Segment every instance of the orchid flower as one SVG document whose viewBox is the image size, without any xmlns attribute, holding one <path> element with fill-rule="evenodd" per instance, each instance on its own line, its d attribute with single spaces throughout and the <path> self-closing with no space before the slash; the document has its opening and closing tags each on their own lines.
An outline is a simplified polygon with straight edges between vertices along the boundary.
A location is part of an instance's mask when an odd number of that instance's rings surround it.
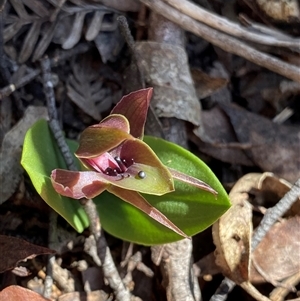
<svg viewBox="0 0 300 301">
<path fill-rule="evenodd" d="M 53 170 L 51 176 L 52 185 L 59 194 L 76 199 L 87 198 L 94 198 L 105 190 L 138 208 L 155 220 L 182 236 L 188 236 L 182 231 L 162 213 L 150 204 L 141 194 L 147 194 L 160 196 L 174 191 L 174 178 L 216 195 L 218 193 L 208 185 L 200 180 L 165 166 L 150 147 L 143 141 L 145 121 L 153 89 L 149 88 L 133 92 L 123 97 L 108 116 L 98 124 L 91 126 L 84 130 L 80 138 L 79 147 L 75 153 L 76 156 L 87 169 L 82 171 L 72 171 L 60 169 Z"/>
</svg>

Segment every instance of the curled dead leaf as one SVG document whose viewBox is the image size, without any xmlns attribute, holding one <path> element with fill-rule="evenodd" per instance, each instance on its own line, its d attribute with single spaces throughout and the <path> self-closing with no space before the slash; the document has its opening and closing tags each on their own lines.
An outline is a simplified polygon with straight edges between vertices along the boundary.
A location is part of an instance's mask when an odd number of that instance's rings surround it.
<svg viewBox="0 0 300 301">
<path fill-rule="evenodd" d="M 213 226 L 213 239 L 216 246 L 216 263 L 221 269 L 224 275 L 225 275 L 239 285 L 253 297 L 257 300 L 264 301 L 269 301 L 271 300 L 264 296 L 250 283 L 249 278 L 251 254 L 252 220 L 252 207 L 249 201 L 249 193 L 253 187 L 257 187 L 258 182 L 260 178 L 260 174 L 251 173 L 246 175 L 239 180 L 232 189 L 229 195 L 231 201 L 233 205 Z"/>
<path fill-rule="evenodd" d="M 238 181 L 232 189 L 229 196 L 232 203 L 232 207 L 213 225 L 213 239 L 216 246 L 216 263 L 227 277 L 239 284 L 243 282 L 248 281 L 249 277 L 250 255 L 251 247 L 252 225 L 252 208 L 249 202 L 249 196 L 247 192 L 250 191 L 253 186 L 257 184 L 260 176 L 260 174 L 247 174 Z"/>
</svg>

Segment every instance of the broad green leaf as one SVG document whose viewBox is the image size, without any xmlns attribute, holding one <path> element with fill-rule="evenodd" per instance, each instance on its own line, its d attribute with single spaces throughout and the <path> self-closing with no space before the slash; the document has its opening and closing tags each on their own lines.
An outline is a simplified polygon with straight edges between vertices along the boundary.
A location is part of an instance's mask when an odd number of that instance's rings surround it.
<svg viewBox="0 0 300 301">
<path fill-rule="evenodd" d="M 43 120 L 39 120 L 27 131 L 24 142 L 21 163 L 24 168 L 30 177 L 33 184 L 38 193 L 40 194 L 44 201 L 66 220 L 71 225 L 79 232 L 82 232 L 89 224 L 88 219 L 83 209 L 77 200 L 65 197 L 62 196 L 55 191 L 50 180 L 50 175 L 53 170 L 57 168 L 67 169 L 66 165 L 48 126 L 47 121 Z M 73 153 L 78 146 L 77 143 L 71 140 L 67 140 L 69 146 Z"/>
<path fill-rule="evenodd" d="M 144 140 L 154 151 L 160 159 L 166 166 L 188 174 L 205 182 L 218 192 L 216 198 L 212 193 L 196 188 L 191 185 L 175 180 L 175 191 L 161 196 L 143 194 L 147 201 L 163 213 L 177 226 L 188 235 L 192 236 L 204 230 L 217 220 L 231 205 L 226 192 L 216 177 L 206 164 L 189 152 L 181 147 L 161 139 L 152 137 L 145 137 Z M 182 237 L 156 222 L 138 209 L 107 192 L 105 192 L 95 199 L 103 228 L 108 232 L 115 236 L 128 241 L 146 245 L 150 245 L 161 244 L 176 241 L 182 239 Z"/>
</svg>

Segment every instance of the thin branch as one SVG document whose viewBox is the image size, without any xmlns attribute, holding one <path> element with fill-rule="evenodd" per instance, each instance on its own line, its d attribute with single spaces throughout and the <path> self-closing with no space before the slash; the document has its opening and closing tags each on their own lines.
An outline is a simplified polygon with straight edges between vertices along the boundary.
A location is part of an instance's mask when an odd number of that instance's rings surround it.
<svg viewBox="0 0 300 301">
<path fill-rule="evenodd" d="M 256 64 L 266 68 L 276 73 L 280 74 L 297 82 L 300 82 L 300 68 L 288 63 L 282 61 L 273 56 L 261 52 L 239 40 L 222 33 L 183 14 L 167 4 L 162 2 L 161 0 L 140 0 L 140 2 L 146 5 L 159 14 L 160 14 L 171 21 L 179 25 L 186 30 L 191 32 L 201 37 L 214 45 L 218 46 L 225 51 L 238 55 Z"/>
<path fill-rule="evenodd" d="M 300 199 L 300 177 L 289 191 L 284 196 L 276 205 L 268 209 L 265 214 L 259 226 L 256 230 L 252 238 L 252 246 L 251 244 L 252 252 L 256 248 L 259 243 L 270 229 L 278 220 L 282 216 L 289 210 L 294 203 Z"/>
<path fill-rule="evenodd" d="M 139 68 L 139 58 L 134 48 L 135 46 L 135 42 L 129 28 L 127 21 L 125 17 L 121 15 L 117 19 L 122 35 L 126 41 L 128 47 L 131 53 L 131 56 L 134 61 L 135 65 L 136 65 L 139 77 L 141 88 L 145 88 L 145 81 L 143 72 L 141 68 Z"/>
<path fill-rule="evenodd" d="M 124 16 L 119 16 L 117 19 L 122 36 L 123 36 L 130 51 L 132 60 L 133 60 L 135 66 L 138 74 L 138 78 L 140 87 L 138 88 L 144 88 L 146 87 L 145 80 L 142 67 L 140 69 L 139 63 L 141 60 L 136 50 L 135 49 L 135 42 L 133 37 L 130 31 L 127 20 Z M 159 137 L 164 138 L 164 135 L 161 123 L 160 122 L 151 103 L 150 102 L 148 113 L 146 127 L 146 131 L 148 130 L 150 122 L 152 127 L 152 128 L 155 132 L 155 136 Z"/>
<path fill-rule="evenodd" d="M 214 294 L 210 299 L 209 301 L 225 301 L 227 298 L 228 294 L 232 291 L 236 284 L 231 280 L 229 278 L 225 277 L 222 281 L 218 288 Z"/>
<path fill-rule="evenodd" d="M 102 267 L 105 278 L 108 280 L 110 286 L 114 291 L 116 296 L 116 300 L 123 301 L 130 301 L 130 293 L 125 287 L 116 268 L 105 238 L 101 231 L 101 226 L 95 203 L 90 199 L 88 200 L 82 200 L 81 202 L 90 222 L 90 229 L 93 235 L 97 245 L 97 250 L 99 258 L 102 263 Z M 51 64 L 49 59 L 46 58 L 41 61 L 41 66 L 43 78 L 43 84 L 47 101 L 47 105 L 49 112 L 50 121 L 49 122 L 50 127 L 56 139 L 67 165 L 70 170 L 77 170 L 73 157 L 66 143 L 58 122 L 53 87 L 51 80 Z"/>
<path fill-rule="evenodd" d="M 55 101 L 55 97 L 51 77 L 51 70 L 50 61 L 47 57 L 41 61 L 41 68 L 43 75 L 43 83 L 44 91 L 46 98 L 49 117 L 49 125 L 54 136 L 57 142 L 58 146 L 61 151 L 68 168 L 68 169 L 73 170 L 77 170 L 76 166 L 71 153 L 64 137 L 64 135 L 60 128 L 56 107 Z"/>
<path fill-rule="evenodd" d="M 295 39 L 286 35 L 285 38 L 281 37 L 281 38 L 268 35 L 257 32 L 251 31 L 248 29 L 223 17 L 221 17 L 204 9 L 197 5 L 196 5 L 189 1 L 185 0 L 163 0 L 175 8 L 182 13 L 213 28 L 233 36 L 248 40 L 255 43 L 272 46 L 285 47 L 295 48 L 300 49 L 300 39 Z"/>
</svg>

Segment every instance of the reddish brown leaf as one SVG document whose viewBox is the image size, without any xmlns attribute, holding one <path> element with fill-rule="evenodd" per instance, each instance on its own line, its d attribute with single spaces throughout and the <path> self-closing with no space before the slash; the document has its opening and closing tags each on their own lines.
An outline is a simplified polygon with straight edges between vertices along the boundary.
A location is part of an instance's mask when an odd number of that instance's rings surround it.
<svg viewBox="0 0 300 301">
<path fill-rule="evenodd" d="M 271 280 L 281 280 L 290 276 L 296 273 L 300 270 L 300 218 L 298 215 L 291 218 L 275 224 L 270 230 L 255 250 L 253 254 L 253 259 L 259 267 L 267 276 Z M 253 266 L 250 273 L 252 282 L 264 282 L 265 280 L 256 270 Z"/>
<path fill-rule="evenodd" d="M 44 247 L 39 246 L 29 243 L 25 240 L 14 237 L 7 236 L 3 235 L 0 235 L 0 250 L 1 258 L 6 260 L 0 260 L 0 273 L 8 270 L 12 270 L 21 261 L 34 258 L 38 255 L 47 254 L 53 254 L 56 252 Z M 14 300 L 12 299 L 5 299 L 8 300 Z"/>
<path fill-rule="evenodd" d="M 16 285 L 12 285 L 7 287 L 0 292 L 0 301 L 6 301 L 10 300 L 17 301 L 49 301 L 49 300 L 34 292 L 25 288 Z"/>
</svg>

